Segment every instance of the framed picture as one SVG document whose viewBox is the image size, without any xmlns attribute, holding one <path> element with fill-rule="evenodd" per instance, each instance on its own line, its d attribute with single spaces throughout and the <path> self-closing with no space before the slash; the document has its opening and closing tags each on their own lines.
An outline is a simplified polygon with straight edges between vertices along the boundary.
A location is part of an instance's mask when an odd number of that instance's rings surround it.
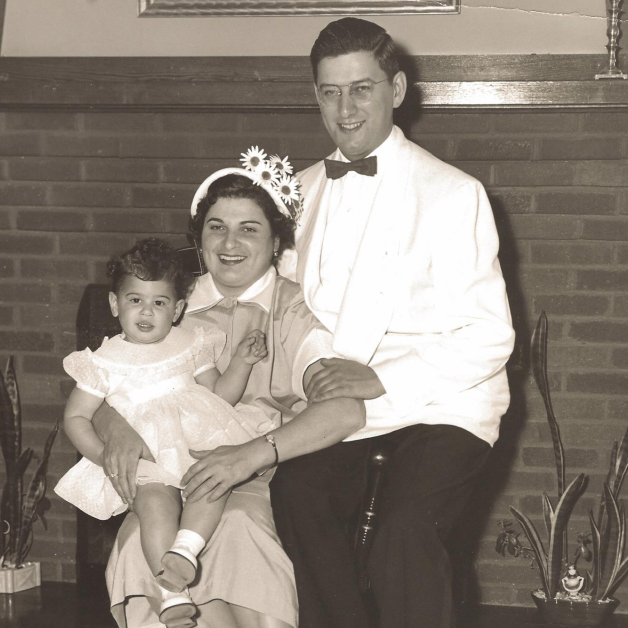
<svg viewBox="0 0 628 628">
<path fill-rule="evenodd" d="M 174 17 L 219 16 L 227 17 L 292 16 L 357 15 L 376 15 L 433 13 L 460 13 L 460 0 L 287 0 L 139 0 L 139 17 Z"/>
</svg>

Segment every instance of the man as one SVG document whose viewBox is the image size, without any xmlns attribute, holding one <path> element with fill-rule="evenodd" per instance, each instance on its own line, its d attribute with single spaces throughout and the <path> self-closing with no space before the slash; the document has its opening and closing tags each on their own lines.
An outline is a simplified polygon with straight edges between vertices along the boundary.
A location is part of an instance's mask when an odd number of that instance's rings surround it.
<svg viewBox="0 0 628 628">
<path fill-rule="evenodd" d="M 399 68 L 392 39 L 380 26 L 364 20 L 346 17 L 325 27 L 310 52 L 316 95 L 326 128 L 338 148 L 333 156 L 300 173 L 306 207 L 297 236 L 298 262 L 294 271 L 310 309 L 333 334 L 336 358 L 324 361 L 306 389 L 310 403 L 339 396 L 367 399 L 367 426 L 340 444 L 280 464 L 270 489 L 277 529 L 295 568 L 300 609 L 300 628 L 366 628 L 373 619 L 359 593 L 346 525 L 359 504 L 363 490 L 364 461 L 373 438 L 388 440 L 392 448 L 380 519 L 368 567 L 380 628 L 447 628 L 452 625 L 451 574 L 444 544 L 466 503 L 476 479 L 498 435 L 500 419 L 510 403 L 505 368 L 514 340 L 505 288 L 497 256 L 498 242 L 491 209 L 481 184 L 408 141 L 393 123 L 393 111 L 405 100 L 406 78 Z"/>
</svg>

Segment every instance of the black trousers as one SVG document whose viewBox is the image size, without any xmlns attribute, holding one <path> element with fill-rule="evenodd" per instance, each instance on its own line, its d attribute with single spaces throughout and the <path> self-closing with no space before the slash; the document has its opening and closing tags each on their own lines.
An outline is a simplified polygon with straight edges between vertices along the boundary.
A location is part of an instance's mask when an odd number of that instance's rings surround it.
<svg viewBox="0 0 628 628">
<path fill-rule="evenodd" d="M 374 439 L 344 443 L 280 464 L 270 486 L 273 511 L 279 535 L 294 566 L 300 607 L 300 628 L 452 628 L 454 621 L 451 594 L 451 568 L 444 544 L 468 501 L 473 486 L 490 452 L 490 445 L 461 428 L 443 425 L 415 425 L 378 438 L 390 442 L 393 448 L 388 467 L 377 531 L 369 559 L 368 569 L 376 609 L 369 608 L 359 590 L 353 554 L 353 537 L 347 534 L 347 529 L 361 503 L 364 491 L 368 451 Z"/>
</svg>

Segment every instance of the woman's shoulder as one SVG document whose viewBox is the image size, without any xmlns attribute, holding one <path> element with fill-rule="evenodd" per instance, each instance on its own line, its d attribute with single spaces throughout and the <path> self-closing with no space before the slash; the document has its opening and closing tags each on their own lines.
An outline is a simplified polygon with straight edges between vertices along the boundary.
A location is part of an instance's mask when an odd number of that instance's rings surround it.
<svg viewBox="0 0 628 628">
<path fill-rule="evenodd" d="M 275 291 L 276 295 L 275 302 L 286 303 L 290 303 L 293 301 L 300 302 L 304 302 L 304 298 L 299 284 L 285 277 L 278 275 L 276 279 L 276 284 Z"/>
<path fill-rule="evenodd" d="M 277 283 L 275 288 L 274 307 L 273 306 L 275 320 L 279 319 L 285 322 L 297 316 L 301 318 L 308 318 L 313 315 L 308 308 L 300 285 L 292 280 L 280 275 L 277 278 Z"/>
</svg>

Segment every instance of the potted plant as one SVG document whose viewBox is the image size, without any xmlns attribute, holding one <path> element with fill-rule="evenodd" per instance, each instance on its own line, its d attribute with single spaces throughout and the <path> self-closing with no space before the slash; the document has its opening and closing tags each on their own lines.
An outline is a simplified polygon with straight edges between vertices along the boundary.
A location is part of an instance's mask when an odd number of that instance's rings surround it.
<svg viewBox="0 0 628 628">
<path fill-rule="evenodd" d="M 50 452 L 59 427 L 58 420 L 48 436 L 41 459 L 31 479 L 27 492 L 23 493 L 24 476 L 33 456 L 33 451 L 30 447 L 22 451 L 21 408 L 19 393 L 12 357 L 8 360 L 4 378 L 0 372 L 0 444 L 5 464 L 5 476 L 0 505 L 0 522 L 2 526 L 0 537 L 0 593 L 12 593 L 37 586 L 41 584 L 40 564 L 36 562 L 25 562 L 33 541 L 33 525 L 37 519 L 41 519 L 45 529 L 47 527 L 43 512 L 49 505 L 48 500 L 44 499 L 46 488 L 46 476 Z"/>
<path fill-rule="evenodd" d="M 548 327 L 547 317 L 543 311 L 531 339 L 531 363 L 535 380 L 544 402 L 552 439 L 557 477 L 558 494 L 554 506 L 547 493 L 543 493 L 543 515 L 547 536 L 546 544 L 529 517 L 518 509 L 510 507 L 511 513 L 524 532 L 529 546 L 524 546 L 519 539 L 520 533 L 513 529 L 511 522 L 500 522 L 502 530 L 497 539 L 496 549 L 500 554 L 526 557 L 540 572 L 541 588 L 532 592 L 532 598 L 547 622 L 566 625 L 597 626 L 616 609 L 619 602 L 611 597 L 628 573 L 628 557 L 624 554 L 626 531 L 624 507 L 619 498 L 622 484 L 628 468 L 628 429 L 620 445 L 615 441 L 611 454 L 610 467 L 601 496 L 597 515 L 589 511 L 590 533 L 580 533 L 572 559 L 569 553 L 567 528 L 575 504 L 586 489 L 587 477 L 582 473 L 566 484 L 564 451 L 559 427 L 552 406 L 547 374 L 547 349 Z M 581 573 L 578 569 L 579 559 L 592 564 Z"/>
</svg>

